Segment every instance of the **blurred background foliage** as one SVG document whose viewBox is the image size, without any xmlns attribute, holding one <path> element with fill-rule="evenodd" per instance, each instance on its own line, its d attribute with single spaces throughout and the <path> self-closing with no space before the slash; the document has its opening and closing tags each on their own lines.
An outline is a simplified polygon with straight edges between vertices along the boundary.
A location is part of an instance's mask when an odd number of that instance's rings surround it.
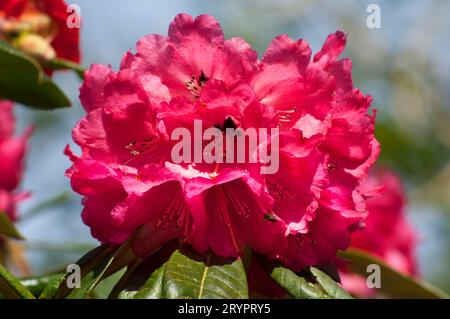
<svg viewBox="0 0 450 319">
<path fill-rule="evenodd" d="M 374 97 L 373 106 L 378 109 L 376 134 L 382 145 L 380 164 L 392 168 L 403 177 L 409 201 L 407 212 L 419 235 L 418 256 L 422 275 L 440 288 L 450 292 L 450 277 L 447 272 L 450 265 L 450 119 L 449 89 L 450 81 L 449 1 L 401 0 L 396 1 L 320 0 L 248 0 L 200 1 L 168 0 L 161 2 L 142 0 L 71 0 L 67 2 L 80 5 L 83 22 L 82 35 L 83 63 L 86 67 L 92 63 L 110 64 L 117 69 L 122 55 L 129 49 L 133 49 L 136 41 L 144 35 L 151 33 L 165 34 L 169 23 L 176 14 L 184 12 L 194 15 L 205 13 L 212 14 L 220 21 L 227 37 L 242 36 L 261 54 L 273 37 L 284 32 L 293 38 L 304 38 L 309 41 L 314 51 L 318 50 L 328 34 L 338 29 L 348 33 L 348 45 L 345 54 L 353 60 L 355 85 Z M 31 151 L 22 189 L 32 191 L 33 197 L 21 205 L 22 219 L 18 227 L 26 237 L 27 255 L 34 273 L 41 273 L 61 268 L 97 244 L 80 220 L 81 206 L 79 197 L 70 190 L 69 180 L 64 177 L 64 171 L 71 165 L 62 153 L 65 145 L 71 142 L 71 129 L 83 114 L 78 98 L 79 79 L 71 72 L 61 72 L 54 78 L 73 102 L 73 108 L 50 112 L 37 112 L 21 107 L 16 110 L 21 129 L 34 124 L 35 130 L 31 143 Z M 366 26 L 367 6 L 370 2 L 381 6 L 381 29 L 370 29 Z"/>
</svg>

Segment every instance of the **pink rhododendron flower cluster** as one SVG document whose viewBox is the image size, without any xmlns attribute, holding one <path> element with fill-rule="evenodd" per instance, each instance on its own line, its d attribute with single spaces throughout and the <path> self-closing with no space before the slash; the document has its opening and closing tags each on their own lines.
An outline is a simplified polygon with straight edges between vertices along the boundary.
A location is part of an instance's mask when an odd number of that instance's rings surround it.
<svg viewBox="0 0 450 319">
<path fill-rule="evenodd" d="M 379 170 L 371 174 L 369 178 L 363 183 L 362 187 L 366 189 L 372 189 L 376 187 L 382 187 L 381 193 L 372 197 L 367 200 L 367 207 L 369 214 L 367 218 L 364 222 L 365 226 L 362 230 L 357 231 L 352 234 L 352 241 L 351 246 L 371 253 L 376 255 L 382 259 L 389 265 L 400 272 L 411 275 L 416 276 L 418 273 L 416 261 L 414 254 L 417 240 L 415 232 L 406 219 L 404 210 L 405 206 L 405 197 L 400 178 L 391 172 L 383 170 Z M 374 290 L 368 288 L 364 279 L 356 275 L 343 271 L 341 275 L 342 283 L 347 290 L 356 294 L 367 297 L 373 294 Z"/>
<path fill-rule="evenodd" d="M 25 194 L 16 193 L 16 189 L 20 182 L 22 174 L 24 157 L 26 150 L 28 137 L 30 133 L 30 129 L 18 137 L 14 137 L 15 123 L 15 119 L 13 115 L 13 103 L 8 101 L 0 101 L 0 212 L 8 214 L 11 220 L 15 221 L 17 218 L 16 209 L 16 205 L 18 201 L 24 198 Z"/>
<path fill-rule="evenodd" d="M 87 113 L 73 130 L 73 138 L 83 151 L 80 157 L 67 148 L 66 152 L 74 163 L 67 173 L 74 190 L 83 196 L 83 220 L 91 229 L 93 236 L 105 243 L 120 244 L 133 234 L 133 248 L 136 254 L 145 256 L 170 240 L 177 238 L 190 245 L 200 253 L 211 249 L 216 255 L 238 257 L 246 246 L 294 269 L 335 260 L 335 251 L 349 247 L 351 234 L 367 215 L 363 194 L 359 186 L 378 156 L 379 146 L 374 137 L 374 115 L 367 114 L 372 99 L 353 87 L 350 59 L 338 59 L 344 48 L 347 38 L 342 31 L 329 35 L 320 51 L 313 55 L 307 42 L 280 35 L 272 41 L 260 61 L 248 43 L 237 37 L 225 40 L 219 23 L 211 16 L 201 15 L 195 19 L 182 13 L 170 24 L 168 36 L 150 35 L 138 40 L 136 53 L 126 52 L 118 72 L 105 65 L 93 65 L 85 75 L 85 80 L 80 90 L 80 99 Z M 170 154 L 175 142 L 170 137 L 174 129 L 182 127 L 192 131 L 194 120 L 201 120 L 204 128 L 214 127 L 222 131 L 228 128 L 279 128 L 278 136 L 269 136 L 268 142 L 279 137 L 279 170 L 273 174 L 261 174 L 262 160 L 255 163 L 174 163 Z"/>
</svg>

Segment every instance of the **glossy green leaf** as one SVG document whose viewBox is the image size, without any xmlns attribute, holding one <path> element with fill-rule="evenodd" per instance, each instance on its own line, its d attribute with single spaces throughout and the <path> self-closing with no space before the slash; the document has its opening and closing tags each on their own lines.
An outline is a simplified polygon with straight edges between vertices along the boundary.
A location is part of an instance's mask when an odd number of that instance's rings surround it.
<svg viewBox="0 0 450 319">
<path fill-rule="evenodd" d="M 68 296 L 67 295 L 67 299 L 83 299 L 89 297 L 92 292 L 97 285 L 104 276 L 106 271 L 113 261 L 114 259 L 114 255 L 110 255 L 101 261 L 94 269 L 81 279 L 81 287 L 72 289 Z"/>
<path fill-rule="evenodd" d="M 73 289 L 68 296 L 68 299 L 83 299 L 89 296 L 102 279 L 106 278 L 110 275 L 117 271 L 121 270 L 128 262 L 123 262 L 122 258 L 127 254 L 128 245 L 126 243 L 121 246 L 113 253 L 108 255 L 97 264 L 94 269 L 81 279 L 81 287 Z"/>
<path fill-rule="evenodd" d="M 365 277 L 369 275 L 367 272 L 367 267 L 372 264 L 376 264 L 380 266 L 381 272 L 381 285 L 380 292 L 391 297 L 398 298 L 426 298 L 430 299 L 443 298 L 450 298 L 445 293 L 427 283 L 403 274 L 393 269 L 378 257 L 364 251 L 353 248 L 346 251 L 340 252 L 338 255 L 350 261 L 349 270 Z"/>
<path fill-rule="evenodd" d="M 10 273 L 2 266 L 0 264 L 0 293 L 7 298 L 16 299 L 34 299 L 33 295 L 25 286 L 21 284 L 21 282 Z"/>
<path fill-rule="evenodd" d="M 244 266 L 241 259 L 228 259 L 215 256 L 211 254 L 200 256 L 185 248 L 184 249 L 176 250 L 165 265 L 162 277 L 162 297 L 170 299 L 184 298 L 205 299 L 214 299 L 218 298 L 229 299 L 235 299 L 248 298 L 248 291 L 247 280 Z M 156 276 L 155 283 L 158 281 Z M 153 286 L 157 287 L 157 283 Z"/>
<path fill-rule="evenodd" d="M 153 273 L 141 289 L 134 294 L 133 297 L 135 299 L 159 299 L 163 298 L 163 278 L 165 270 L 165 264 L 162 267 L 153 272 Z M 131 295 L 123 295 L 129 297 Z"/>
<path fill-rule="evenodd" d="M 137 259 L 134 264 L 127 267 L 127 271 L 114 288 L 108 298 L 122 298 L 126 299 L 133 298 L 138 292 L 138 290 L 149 290 L 148 288 L 150 284 L 149 280 L 154 272 L 160 268 L 162 268 L 169 259 L 175 250 L 178 249 L 180 244 L 178 240 L 175 240 L 168 243 L 143 260 Z M 144 299 L 144 291 L 140 297 Z"/>
<path fill-rule="evenodd" d="M 271 273 L 271 277 L 282 287 L 294 298 L 299 299 L 327 299 L 326 293 L 316 285 L 307 281 L 304 277 L 299 276 L 289 269 L 285 268 L 281 266 L 278 266 L 273 269 Z"/>
<path fill-rule="evenodd" d="M 139 292 L 135 291 L 131 291 L 123 290 L 125 291 L 121 291 L 118 296 L 118 299 L 134 299 L 136 294 Z"/>
<path fill-rule="evenodd" d="M 39 299 L 54 299 L 56 296 L 59 287 L 65 278 L 64 274 L 59 274 L 51 277 L 47 285 L 40 295 L 39 294 Z"/>
<path fill-rule="evenodd" d="M 21 284 L 29 290 L 35 297 L 39 297 L 49 284 L 54 278 L 61 278 L 62 274 L 57 274 L 59 275 L 50 275 L 38 276 L 21 279 L 20 280 Z"/>
<path fill-rule="evenodd" d="M 90 251 L 80 258 L 76 263 L 76 264 L 80 266 L 81 272 L 81 277 L 85 277 L 88 273 L 92 271 L 102 262 L 113 254 L 113 251 L 106 245 L 102 245 Z M 66 298 L 70 293 L 73 289 L 67 288 L 66 281 L 69 275 L 70 274 L 66 274 L 61 282 L 56 295 L 56 298 Z"/>
<path fill-rule="evenodd" d="M 317 268 L 312 267 L 304 271 L 302 275 L 297 274 L 290 270 L 281 266 L 275 266 L 271 272 L 271 277 L 293 297 L 297 299 L 352 299 L 351 295 L 346 292 L 336 281 L 327 274 Z"/>
<path fill-rule="evenodd" d="M 314 267 L 312 267 L 309 269 L 314 278 L 317 283 L 328 296 L 334 299 L 352 299 L 351 295 L 346 292 L 338 283 L 327 274 L 319 269 Z"/>
<path fill-rule="evenodd" d="M 142 263 L 142 259 L 138 258 L 136 258 L 133 262 L 126 265 L 126 267 L 119 278 L 118 278 L 107 296 L 109 300 L 110 299 L 117 299 L 121 291 L 126 290 L 127 284 L 128 286 L 130 279 L 131 281 L 133 277 L 138 266 Z"/>
<path fill-rule="evenodd" d="M 122 278 L 124 278 L 125 274 L 127 270 L 126 268 L 122 268 L 121 270 L 101 280 L 98 284 L 93 291 L 93 297 L 97 299 L 107 299 L 114 288 Z"/>
<path fill-rule="evenodd" d="M 129 241 L 114 249 L 109 248 L 104 245 L 97 248 L 90 252 L 82 258 L 76 263 L 80 266 L 81 274 L 80 287 L 69 288 L 66 284 L 70 274 L 66 274 L 65 279 L 61 284 L 58 291 L 57 296 L 59 298 L 78 299 L 91 298 L 96 287 L 103 279 L 107 278 L 125 267 L 131 263 L 136 259 L 129 248 Z"/>
<path fill-rule="evenodd" d="M 0 98 L 6 99 L 18 102 L 34 108 L 46 110 L 51 109 L 55 109 L 70 106 L 70 102 L 65 95 L 48 76 L 45 75 L 41 67 L 37 61 L 29 56 L 15 49 L 3 41 L 0 41 Z"/>
<path fill-rule="evenodd" d="M 9 218 L 7 214 L 1 211 L 0 212 L 0 235 L 2 235 L 10 238 L 19 239 L 24 239 L 24 238 L 19 232 L 16 228 L 12 221 Z"/>
</svg>

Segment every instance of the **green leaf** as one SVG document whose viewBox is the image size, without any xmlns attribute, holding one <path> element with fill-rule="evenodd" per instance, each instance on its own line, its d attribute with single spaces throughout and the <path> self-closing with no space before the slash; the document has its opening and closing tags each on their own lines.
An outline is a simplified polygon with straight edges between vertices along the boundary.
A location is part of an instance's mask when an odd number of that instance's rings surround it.
<svg viewBox="0 0 450 319">
<path fill-rule="evenodd" d="M 70 299 L 84 299 L 90 295 L 101 280 L 107 277 L 107 270 L 111 268 L 111 267 L 117 259 L 119 259 L 123 251 L 119 248 L 115 253 L 108 256 L 95 266 L 95 268 L 84 277 L 81 279 L 81 288 L 74 288 L 67 298 Z M 116 270 L 120 270 L 122 268 Z"/>
<path fill-rule="evenodd" d="M 39 299 L 51 299 L 55 298 L 59 287 L 65 278 L 65 274 L 59 274 L 51 277 L 48 283 L 48 284 L 42 292 L 39 297 Z"/>
<path fill-rule="evenodd" d="M 271 273 L 271 277 L 293 297 L 297 299 L 326 299 L 327 297 L 326 293 L 321 289 L 313 283 L 309 282 L 303 277 L 299 276 L 289 269 L 285 268 L 281 266 L 278 266 L 273 269 Z"/>
<path fill-rule="evenodd" d="M 134 298 L 137 293 L 137 291 L 131 291 L 123 290 L 125 291 L 121 291 L 118 296 L 118 299 L 134 299 Z"/>
<path fill-rule="evenodd" d="M 156 270 L 164 266 L 175 250 L 178 249 L 180 244 L 178 240 L 173 240 L 154 252 L 144 260 L 138 259 L 133 264 L 128 266 L 126 272 L 111 292 L 108 298 L 122 298 L 126 299 L 133 298 L 135 294 L 137 294 L 139 289 L 145 289 L 145 284 Z"/>
<path fill-rule="evenodd" d="M 109 295 L 113 289 L 117 284 L 125 275 L 127 269 L 126 268 L 122 268 L 121 270 L 111 275 L 106 278 L 101 280 L 95 288 L 93 292 L 93 296 L 97 299 L 106 299 L 110 296 Z"/>
<path fill-rule="evenodd" d="M 106 245 L 102 245 L 90 251 L 80 258 L 76 263 L 80 267 L 81 271 L 81 277 L 85 276 L 94 269 L 100 263 L 113 253 L 113 250 Z M 64 298 L 68 296 L 72 289 L 68 288 L 66 284 L 66 281 L 69 275 L 70 274 L 65 274 L 65 275 L 58 288 L 58 291 L 55 298 Z"/>
<path fill-rule="evenodd" d="M 9 218 L 7 214 L 1 211 L 0 212 L 0 235 L 3 235 L 10 238 L 19 239 L 24 239 L 24 238 L 19 232 L 16 228 L 12 221 Z"/>
<path fill-rule="evenodd" d="M 114 260 L 114 255 L 110 255 L 105 259 L 100 262 L 94 269 L 81 279 L 81 288 L 75 288 L 71 291 L 67 297 L 67 299 L 83 299 L 89 297 L 92 292 L 103 277 L 104 279 L 105 272 Z"/>
<path fill-rule="evenodd" d="M 248 298 L 248 291 L 247 280 L 245 270 L 241 259 L 230 259 L 214 256 L 210 253 L 205 256 L 199 256 L 186 248 L 175 251 L 165 265 L 162 278 L 162 297 L 170 299 L 182 298 L 211 299 L 221 298 L 226 299 L 235 299 Z"/>
<path fill-rule="evenodd" d="M 131 263 L 136 259 L 129 248 L 129 244 L 130 240 L 129 240 L 117 248 L 113 249 L 108 249 L 107 247 L 101 246 L 89 253 L 78 262 L 77 263 L 81 269 L 81 284 L 80 288 L 67 288 L 66 281 L 70 274 L 66 274 L 65 279 L 60 286 L 57 296 L 58 298 L 81 299 L 91 297 L 95 288 L 100 282 L 102 280 L 117 272 Z"/>
<path fill-rule="evenodd" d="M 310 271 L 314 277 L 314 278 L 317 283 L 327 295 L 334 299 L 352 299 L 351 295 L 346 292 L 337 282 L 324 272 L 314 267 L 310 267 Z"/>
<path fill-rule="evenodd" d="M 336 281 L 324 272 L 317 268 L 311 267 L 309 269 L 305 270 L 303 275 L 299 275 L 288 269 L 281 266 L 275 266 L 271 272 L 271 277 L 293 297 L 297 299 L 351 299 L 352 297 L 344 290 L 340 286 Z"/>
<path fill-rule="evenodd" d="M 45 75 L 39 63 L 31 57 L 14 48 L 0 40 L 0 98 L 2 98 L 18 102 L 31 107 L 44 110 L 55 109 L 70 106 L 70 102 L 65 95 L 50 78 Z"/>
<path fill-rule="evenodd" d="M 135 299 L 163 299 L 163 278 L 165 270 L 165 264 L 162 267 L 153 272 L 153 273 L 150 277 L 145 283 L 143 287 L 133 295 L 122 295 L 129 298 L 131 296 Z"/>
<path fill-rule="evenodd" d="M 48 286 L 53 279 L 56 278 L 60 279 L 63 275 L 64 274 L 58 274 L 56 275 L 48 275 L 32 277 L 27 278 L 23 279 L 20 279 L 21 284 L 29 290 L 35 297 L 39 297 L 42 293 Z"/>
<path fill-rule="evenodd" d="M 134 274 L 139 265 L 142 263 L 142 259 L 138 258 L 137 258 L 130 264 L 126 265 L 126 268 L 118 278 L 113 286 L 109 291 L 109 294 L 105 296 L 109 298 L 107 299 L 117 299 L 121 291 L 125 290 L 130 280 L 132 280 Z"/>
<path fill-rule="evenodd" d="M 349 270 L 365 277 L 368 275 L 367 270 L 368 265 L 375 264 L 379 265 L 381 270 L 381 285 L 380 292 L 395 298 L 426 298 L 430 299 L 443 298 L 450 298 L 445 293 L 427 283 L 396 271 L 379 258 L 362 250 L 351 248 L 346 251 L 339 252 L 339 256 L 340 256 L 350 261 Z"/>
<path fill-rule="evenodd" d="M 7 271 L 4 267 L 0 265 L 0 293 L 7 298 L 16 299 L 34 299 L 33 295 L 27 288 L 22 285 L 20 281 Z"/>
</svg>

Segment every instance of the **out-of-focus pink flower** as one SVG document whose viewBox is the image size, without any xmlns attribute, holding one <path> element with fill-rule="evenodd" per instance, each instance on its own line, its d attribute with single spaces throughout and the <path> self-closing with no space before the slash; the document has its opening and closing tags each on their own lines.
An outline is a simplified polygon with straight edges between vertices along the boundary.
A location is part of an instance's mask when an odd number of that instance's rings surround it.
<svg viewBox="0 0 450 319">
<path fill-rule="evenodd" d="M 415 276 L 418 274 L 416 260 L 414 255 L 417 237 L 415 232 L 406 219 L 404 210 L 405 206 L 405 196 L 400 178 L 390 171 L 384 170 L 377 170 L 363 183 L 362 188 L 366 190 L 381 187 L 381 192 L 377 195 L 370 197 L 367 201 L 367 207 L 369 214 L 364 222 L 365 226 L 362 230 L 357 231 L 352 234 L 352 241 L 351 246 L 371 253 L 379 257 L 395 269 L 402 273 Z M 368 288 L 365 281 L 362 277 L 342 271 L 341 276 L 344 287 L 350 291 L 360 296 L 367 297 L 371 296 L 376 290 Z"/>
<path fill-rule="evenodd" d="M 7 214 L 14 222 L 17 218 L 16 209 L 16 203 L 24 198 L 24 194 L 17 194 L 15 191 L 19 184 L 22 176 L 24 155 L 26 151 L 28 137 L 31 131 L 28 130 L 20 136 L 14 136 L 15 124 L 15 120 L 13 114 L 13 104 L 8 101 L 0 101 L 0 211 Z"/>
<path fill-rule="evenodd" d="M 137 254 L 145 255 L 171 239 L 179 238 L 201 253 L 209 249 L 221 256 L 239 256 L 245 246 L 296 269 L 333 260 L 338 249 L 346 249 L 350 243 L 350 234 L 366 215 L 364 199 L 358 186 L 378 156 L 379 146 L 374 137 L 374 116 L 367 113 L 372 99 L 353 87 L 350 59 L 337 59 L 344 49 L 346 37 L 342 32 L 331 33 L 320 51 L 311 58 L 311 50 L 305 40 L 293 40 L 283 34 L 273 40 L 261 60 L 241 37 L 225 40 L 220 26 L 212 16 L 202 15 L 194 19 L 190 15 L 179 14 L 170 25 L 168 36 L 148 35 L 137 43 L 137 53 L 126 53 L 117 73 L 106 66 L 92 65 L 80 90 L 80 99 L 87 113 L 73 130 L 73 137 L 83 153 L 79 158 L 67 147 L 66 152 L 74 164 L 67 172 L 74 190 L 83 196 L 83 220 L 91 229 L 93 236 L 106 243 L 120 244 L 135 232 L 134 249 Z M 202 120 L 203 129 L 214 127 L 223 131 L 227 128 L 279 128 L 279 170 L 274 174 L 260 174 L 263 163 L 175 164 L 170 155 L 174 142 L 169 138 L 175 129 L 182 127 L 192 133 L 194 120 Z"/>
<path fill-rule="evenodd" d="M 22 50 L 45 60 L 56 58 L 60 58 L 72 61 L 78 63 L 80 59 L 79 36 L 79 28 L 69 28 L 67 24 L 70 13 L 67 5 L 63 0 L 2 0 L 0 3 L 0 39 L 5 40 Z"/>
</svg>

